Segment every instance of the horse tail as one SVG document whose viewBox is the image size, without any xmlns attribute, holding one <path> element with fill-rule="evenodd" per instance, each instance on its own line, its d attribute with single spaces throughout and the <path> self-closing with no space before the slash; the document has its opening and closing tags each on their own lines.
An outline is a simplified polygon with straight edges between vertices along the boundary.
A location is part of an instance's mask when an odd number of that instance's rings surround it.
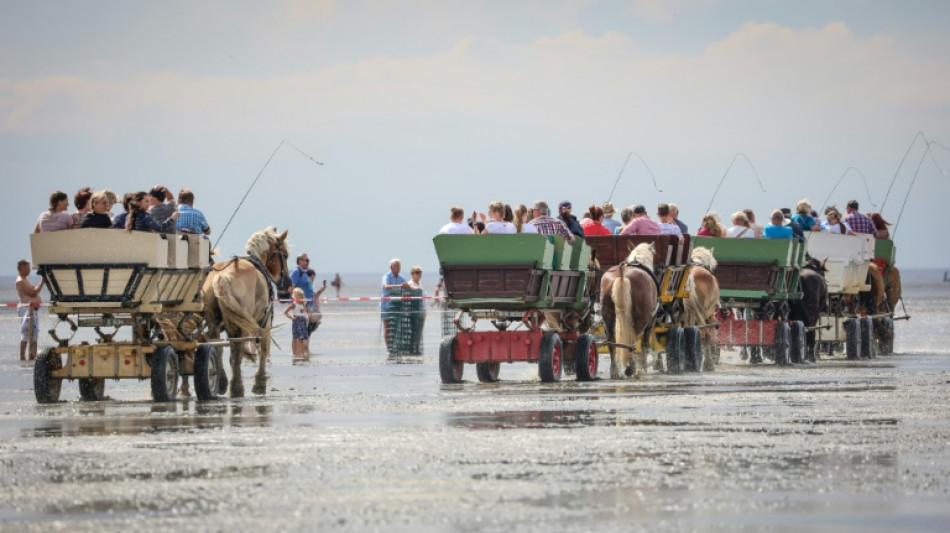
<svg viewBox="0 0 950 533">
<path fill-rule="evenodd" d="M 704 268 L 698 265 L 695 265 L 689 268 L 689 271 L 684 289 L 689 295 L 684 302 L 684 325 L 700 325 L 699 320 L 702 314 L 700 310 L 699 296 L 696 292 L 696 286 L 694 278 L 694 273 L 697 268 Z"/>
<path fill-rule="evenodd" d="M 623 275 L 623 269 L 621 269 L 620 274 L 614 283 L 611 290 L 611 294 L 614 304 L 616 313 L 615 322 L 616 342 L 623 345 L 634 346 L 637 339 L 633 323 L 632 308 L 631 285 L 629 279 Z M 629 358 L 626 359 L 621 356 L 620 360 L 628 360 Z M 622 350 L 626 349 L 617 347 Z"/>
<path fill-rule="evenodd" d="M 241 336 L 254 336 L 259 334 L 261 330 L 260 324 L 251 316 L 236 296 L 232 290 L 230 277 L 218 276 L 213 280 L 212 288 L 221 312 L 222 320 L 225 324 L 226 330 L 230 330 L 232 326 L 239 330 Z M 256 360 L 256 356 L 245 352 L 245 356 L 252 361 Z"/>
</svg>

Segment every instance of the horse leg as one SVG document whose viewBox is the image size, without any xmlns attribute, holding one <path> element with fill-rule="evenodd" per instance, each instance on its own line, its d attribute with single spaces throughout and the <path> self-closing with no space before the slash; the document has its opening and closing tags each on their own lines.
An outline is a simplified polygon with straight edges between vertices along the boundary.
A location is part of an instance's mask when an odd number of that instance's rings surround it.
<svg viewBox="0 0 950 533">
<path fill-rule="evenodd" d="M 262 395 L 266 394 L 266 384 L 267 380 L 266 373 L 266 363 L 269 357 L 270 347 L 270 335 L 269 331 L 263 331 L 261 337 L 261 352 L 258 358 L 258 369 L 255 375 L 254 384 L 252 388 L 252 393 L 258 395 Z"/>
<path fill-rule="evenodd" d="M 618 348 L 613 347 L 615 346 L 610 346 L 609 348 L 611 364 L 610 371 L 611 379 L 615 380 L 619 380 L 620 378 L 618 359 L 619 356 L 617 352 Z"/>
<path fill-rule="evenodd" d="M 233 398 L 240 398 L 244 396 L 244 390 L 241 373 L 241 366 L 243 359 L 243 342 L 232 342 L 230 352 L 231 354 L 230 359 L 232 370 L 232 376 L 230 386 L 230 396 Z"/>
</svg>

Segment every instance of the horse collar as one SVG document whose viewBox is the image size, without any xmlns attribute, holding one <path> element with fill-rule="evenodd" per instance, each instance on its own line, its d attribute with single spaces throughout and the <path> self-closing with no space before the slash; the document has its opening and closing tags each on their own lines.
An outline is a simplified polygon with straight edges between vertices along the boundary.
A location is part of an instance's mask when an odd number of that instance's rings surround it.
<svg viewBox="0 0 950 533">
<path fill-rule="evenodd" d="M 660 283 L 653 270 L 653 269 L 644 264 L 637 261 L 626 262 L 627 266 L 638 268 L 643 271 L 649 275 L 654 282 L 656 286 L 658 293 L 660 292 Z"/>
</svg>

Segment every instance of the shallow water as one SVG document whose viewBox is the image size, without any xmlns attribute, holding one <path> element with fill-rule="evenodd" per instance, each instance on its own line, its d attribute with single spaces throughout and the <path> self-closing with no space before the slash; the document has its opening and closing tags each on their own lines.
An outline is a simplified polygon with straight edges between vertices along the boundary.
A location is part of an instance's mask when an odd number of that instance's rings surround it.
<svg viewBox="0 0 950 533">
<path fill-rule="evenodd" d="M 469 365 L 464 385 L 441 386 L 435 360 L 440 333 L 435 313 L 429 313 L 423 357 L 386 359 L 373 303 L 325 304 L 326 320 L 312 343 L 316 355 L 310 365 L 291 365 L 287 328 L 277 334 L 283 350 L 274 352 L 268 396 L 199 404 L 191 400 L 153 405 L 145 381 L 107 381 L 108 402 L 79 403 L 76 383 L 64 385 L 61 404 L 36 405 L 32 391 L 32 369 L 15 361 L 11 321 L 1 323 L 0 400 L 0 531 L 244 530 L 523 531 L 629 530 L 633 526 L 663 531 L 946 531 L 950 525 L 950 393 L 950 289 L 934 283 L 905 286 L 911 320 L 897 323 L 896 355 L 858 363 L 835 358 L 810 367 L 747 366 L 735 353 L 726 353 L 725 364 L 713 374 L 651 375 L 644 380 L 539 383 L 534 364 L 503 365 L 500 384 L 478 384 Z"/>
</svg>

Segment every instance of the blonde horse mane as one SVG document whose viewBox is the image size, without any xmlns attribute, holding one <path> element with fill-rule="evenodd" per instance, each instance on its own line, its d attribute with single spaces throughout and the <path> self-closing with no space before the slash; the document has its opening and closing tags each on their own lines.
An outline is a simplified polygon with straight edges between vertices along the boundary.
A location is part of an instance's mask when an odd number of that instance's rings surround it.
<svg viewBox="0 0 950 533">
<path fill-rule="evenodd" d="M 691 253 L 690 259 L 693 264 L 702 265 L 712 271 L 717 267 L 718 263 L 714 256 L 713 251 L 715 249 L 708 249 L 704 247 L 696 247 Z"/>
<path fill-rule="evenodd" d="M 634 248 L 625 260 L 627 264 L 638 263 L 647 267 L 651 270 L 653 270 L 653 268 L 655 249 L 652 243 L 641 243 Z"/>
<path fill-rule="evenodd" d="M 272 226 L 260 231 L 254 233 L 248 240 L 245 246 L 246 253 L 251 256 L 259 258 L 265 255 L 270 249 L 270 245 L 278 240 L 279 235 L 277 232 L 277 228 Z"/>
</svg>

